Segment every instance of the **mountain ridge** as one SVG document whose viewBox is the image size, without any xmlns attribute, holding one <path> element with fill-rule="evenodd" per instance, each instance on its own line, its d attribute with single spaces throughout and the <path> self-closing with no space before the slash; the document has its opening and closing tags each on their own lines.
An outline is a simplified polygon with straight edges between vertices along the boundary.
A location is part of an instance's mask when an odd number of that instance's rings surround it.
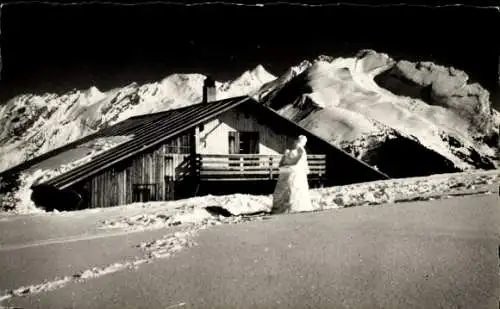
<svg viewBox="0 0 500 309">
<path fill-rule="evenodd" d="M 377 147 L 397 138 L 410 140 L 452 162 L 455 167 L 461 170 L 496 167 L 493 159 L 498 153 L 498 125 L 500 121 L 500 113 L 491 109 L 488 92 L 479 85 L 469 86 L 467 74 L 454 68 L 446 68 L 426 62 L 413 63 L 393 60 L 389 55 L 371 50 L 360 50 L 354 57 L 346 58 L 323 55 L 302 61 L 279 76 L 272 75 L 261 64 L 244 72 L 237 78 L 230 81 L 216 82 L 217 93 L 216 100 L 247 94 L 322 137 L 365 160 L 376 155 Z M 169 75 L 160 81 L 141 85 L 135 82 L 102 93 L 96 85 L 83 90 L 73 90 L 61 95 L 51 93 L 39 94 L 22 94 L 11 99 L 0 108 L 1 122 L 5 124 L 0 131 L 0 155 L 3 159 L 0 165 L 1 171 L 130 117 L 190 105 L 201 101 L 203 81 L 207 76 L 197 73 Z M 399 84 L 411 85 L 405 88 Z"/>
<path fill-rule="evenodd" d="M 60 95 L 54 93 L 32 94 L 21 94 L 9 100 L 0 107 L 0 122 L 5 124 L 0 131 L 0 171 L 3 171 L 24 161 L 80 138 L 96 132 L 101 129 L 130 117 L 184 106 L 199 102 L 202 98 L 202 85 L 206 76 L 198 73 L 190 74 L 171 74 L 160 81 L 141 85 L 135 82 L 103 92 L 95 85 L 83 90 L 74 89 Z M 260 65 L 245 72 L 238 78 L 232 81 L 222 82 L 216 82 L 218 99 L 239 95 L 258 89 L 261 83 L 275 77 Z"/>
</svg>

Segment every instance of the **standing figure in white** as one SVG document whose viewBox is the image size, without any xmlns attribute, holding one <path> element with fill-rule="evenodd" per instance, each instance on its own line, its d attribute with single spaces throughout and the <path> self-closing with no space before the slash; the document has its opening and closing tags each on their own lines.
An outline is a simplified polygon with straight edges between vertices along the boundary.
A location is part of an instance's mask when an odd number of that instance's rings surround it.
<svg viewBox="0 0 500 309">
<path fill-rule="evenodd" d="M 294 145 L 293 149 L 286 149 L 280 163 L 280 173 L 273 196 L 273 203 L 271 211 L 272 214 L 294 212 L 314 211 L 309 194 L 308 176 L 309 170 L 305 147 L 307 140 L 306 136 L 300 135 Z"/>
</svg>

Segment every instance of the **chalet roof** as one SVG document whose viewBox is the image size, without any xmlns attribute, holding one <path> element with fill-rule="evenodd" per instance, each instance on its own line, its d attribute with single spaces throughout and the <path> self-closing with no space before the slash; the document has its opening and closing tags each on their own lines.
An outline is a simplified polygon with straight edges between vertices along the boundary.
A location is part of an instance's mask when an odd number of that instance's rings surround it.
<svg viewBox="0 0 500 309">
<path fill-rule="evenodd" d="M 18 173 L 29 169 L 36 166 L 44 161 L 66 152 L 70 151 L 87 143 L 91 143 L 100 138 L 104 138 L 116 136 L 122 136 L 134 134 L 137 129 L 140 128 L 149 123 L 165 119 L 174 114 L 176 114 L 188 108 L 192 108 L 196 105 L 192 105 L 186 107 L 160 112 L 135 116 L 108 127 L 100 130 L 94 134 L 90 134 L 82 138 L 47 152 L 41 155 L 26 161 L 1 172 L 0 173 L 0 177 L 8 178 Z"/>
<path fill-rule="evenodd" d="M 388 176 L 359 160 L 349 154 L 280 115 L 276 112 L 246 96 L 241 96 L 207 103 L 201 103 L 163 112 L 132 117 L 113 126 L 94 134 L 91 138 L 122 135 L 134 135 L 130 140 L 94 157 L 91 161 L 47 181 L 42 185 L 51 185 L 63 189 L 99 173 L 117 163 L 134 156 L 142 152 L 160 145 L 169 139 L 200 124 L 207 122 L 221 114 L 246 102 L 256 103 L 250 107 L 260 117 L 271 117 L 272 123 L 291 128 L 297 132 L 311 137 L 324 145 L 326 152 L 333 151 L 339 156 L 340 160 L 345 161 L 347 166 L 351 166 L 351 173 L 359 172 L 365 174 L 365 181 L 383 179 L 388 179 Z M 82 144 L 80 140 L 71 145 Z"/>
<path fill-rule="evenodd" d="M 200 103 L 181 108 L 158 113 L 144 115 L 130 118 L 118 125 L 105 129 L 105 134 L 116 135 L 133 135 L 132 139 L 109 150 L 96 156 L 89 162 L 51 179 L 43 184 L 56 186 L 61 189 L 68 187 L 84 179 L 97 174 L 115 164 L 119 162 L 134 156 L 137 154 L 160 145 L 169 139 L 187 130 L 205 122 L 228 110 L 229 110 L 250 99 L 246 95 L 208 103 Z"/>
</svg>

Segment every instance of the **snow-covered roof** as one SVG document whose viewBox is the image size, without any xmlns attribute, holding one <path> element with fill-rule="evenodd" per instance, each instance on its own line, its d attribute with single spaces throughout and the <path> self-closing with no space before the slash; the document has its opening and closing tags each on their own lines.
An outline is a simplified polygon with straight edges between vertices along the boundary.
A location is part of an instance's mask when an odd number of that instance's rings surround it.
<svg viewBox="0 0 500 309">
<path fill-rule="evenodd" d="M 201 103 L 177 109 L 151 114 L 133 117 L 128 119 L 123 122 L 104 130 L 108 134 L 112 132 L 119 135 L 130 135 L 134 136 L 130 140 L 94 157 L 91 161 L 56 177 L 42 184 L 51 185 L 62 189 L 72 185 L 83 179 L 90 177 L 123 160 L 127 159 L 136 155 L 140 152 L 150 149 L 162 144 L 167 140 L 216 116 L 250 99 L 248 96 L 240 96 L 209 103 Z"/>
</svg>

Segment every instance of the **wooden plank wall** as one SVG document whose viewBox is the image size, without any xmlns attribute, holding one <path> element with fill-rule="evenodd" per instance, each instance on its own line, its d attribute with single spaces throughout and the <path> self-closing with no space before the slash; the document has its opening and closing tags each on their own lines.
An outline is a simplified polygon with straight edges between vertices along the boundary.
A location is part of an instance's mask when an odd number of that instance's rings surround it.
<svg viewBox="0 0 500 309">
<path fill-rule="evenodd" d="M 235 108 L 224 113 L 214 120 L 204 125 L 204 130 L 200 132 L 200 145 L 199 154 L 229 154 L 229 149 L 228 136 L 230 131 L 236 131 L 240 132 L 244 131 L 259 132 L 259 154 L 274 155 L 282 154 L 286 148 L 290 148 L 297 137 L 287 132 L 278 132 L 276 128 L 272 128 L 268 123 L 260 122 L 255 118 L 254 114 L 246 114 L 244 109 L 239 108 Z"/>
<path fill-rule="evenodd" d="M 164 200 L 168 197 L 165 195 L 166 189 L 165 176 L 171 176 L 175 182 L 178 174 L 183 171 L 183 164 L 188 161 L 191 149 L 191 131 L 173 139 L 151 151 L 141 154 L 134 158 L 118 164 L 89 180 L 90 200 L 89 208 L 106 207 L 133 203 L 133 184 L 157 184 L 156 197 L 157 200 Z M 165 154 L 169 154 L 166 158 Z"/>
</svg>

